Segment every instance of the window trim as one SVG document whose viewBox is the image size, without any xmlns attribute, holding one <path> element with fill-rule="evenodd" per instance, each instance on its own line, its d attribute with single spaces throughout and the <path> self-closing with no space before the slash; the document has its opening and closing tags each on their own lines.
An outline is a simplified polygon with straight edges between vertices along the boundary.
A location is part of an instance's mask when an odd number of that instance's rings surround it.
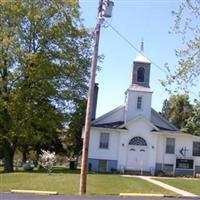
<svg viewBox="0 0 200 200">
<path fill-rule="evenodd" d="M 175 149 L 176 139 L 174 138 L 167 137 L 169 138 L 166 138 L 165 152 L 167 154 L 175 154 Z M 172 140 L 174 141 L 173 145 L 173 149 L 172 153 L 171 150 L 168 149 L 169 146 L 171 149 L 171 145 L 170 147 L 168 143 L 169 140 L 173 141 Z"/>
<path fill-rule="evenodd" d="M 193 141 L 192 155 L 193 156 L 200 157 L 200 141 Z M 195 143 L 199 146 L 195 148 L 198 148 L 198 152 L 193 151 L 196 149 L 194 149 L 194 145 Z"/>
<path fill-rule="evenodd" d="M 99 148 L 102 149 L 109 149 L 110 134 L 111 133 L 102 132 L 100 133 L 99 144 Z M 107 138 L 106 144 L 105 141 L 102 141 L 103 139 L 102 140 L 103 136 L 104 135 L 108 135 L 106 136 Z"/>
</svg>

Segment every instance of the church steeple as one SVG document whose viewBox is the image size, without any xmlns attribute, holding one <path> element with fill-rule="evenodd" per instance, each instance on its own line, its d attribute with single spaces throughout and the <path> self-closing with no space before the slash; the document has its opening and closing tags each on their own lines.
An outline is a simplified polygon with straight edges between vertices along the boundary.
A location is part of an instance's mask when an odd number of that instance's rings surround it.
<svg viewBox="0 0 200 200">
<path fill-rule="evenodd" d="M 132 81 L 132 82 L 128 89 L 126 93 L 127 97 L 125 102 L 126 104 L 125 121 L 127 122 L 138 116 L 142 116 L 149 120 L 150 120 L 151 116 L 151 100 L 152 92 L 149 85 L 150 75 L 150 62 L 144 55 L 144 43 L 142 40 L 140 48 L 140 52 L 139 54 L 133 62 Z"/>
<path fill-rule="evenodd" d="M 142 40 L 141 44 L 140 51 L 139 55 L 135 58 L 133 64 L 132 81 L 132 85 L 135 84 L 146 87 L 149 87 L 150 75 L 150 61 L 145 57 L 144 52 L 144 41 Z"/>
</svg>

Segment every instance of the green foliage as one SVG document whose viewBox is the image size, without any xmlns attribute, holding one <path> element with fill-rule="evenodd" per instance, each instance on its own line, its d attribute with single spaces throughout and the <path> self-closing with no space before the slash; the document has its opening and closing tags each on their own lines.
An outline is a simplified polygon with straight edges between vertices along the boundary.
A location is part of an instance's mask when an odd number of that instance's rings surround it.
<svg viewBox="0 0 200 200">
<path fill-rule="evenodd" d="M 197 103 L 194 107 L 193 111 L 191 115 L 187 120 L 186 126 L 185 128 L 186 132 L 188 132 L 194 135 L 200 136 L 200 103 Z"/>
<path fill-rule="evenodd" d="M 162 84 L 166 87 L 176 82 L 176 88 L 187 90 L 187 86 L 195 85 L 196 80 L 198 80 L 200 72 L 200 29 L 200 0 L 186 0 L 181 2 L 178 10 L 172 12 L 175 18 L 174 26 L 172 32 L 179 35 L 182 39 L 183 45 L 182 49 L 176 51 L 176 55 L 179 60 L 177 69 L 174 71 L 173 69 L 176 67 L 170 68 L 167 64 L 166 67 L 169 73 L 166 81 L 162 81 Z"/>
<path fill-rule="evenodd" d="M 187 121 L 187 119 L 191 116 L 192 110 L 193 109 L 192 106 L 189 101 L 189 96 L 187 95 L 172 95 L 167 103 L 167 108 L 166 106 L 166 102 L 164 103 L 163 114 L 170 122 L 178 128 L 180 129 L 184 129 L 186 125 Z"/>
<path fill-rule="evenodd" d="M 169 102 L 166 98 L 163 103 L 162 110 L 161 112 L 162 116 L 166 118 L 167 120 L 168 116 Z"/>
<path fill-rule="evenodd" d="M 91 53 L 90 48 L 90 36 L 87 31 L 83 26 L 79 14 L 79 9 L 77 1 L 59 0 L 49 0 L 45 1 L 35 0 L 20 0 L 16 1 L 0 1 L 0 51 L 1 49 L 0 59 L 0 142 L 3 141 L 5 151 L 10 153 L 5 157 L 12 157 L 17 147 L 25 151 L 31 147 L 38 151 L 43 147 L 47 149 L 57 142 L 59 136 L 59 132 L 65 125 L 69 123 L 70 117 L 76 110 L 80 102 L 86 95 Z M 6 171 L 12 171 L 12 167 Z"/>
<path fill-rule="evenodd" d="M 82 147 L 82 140 L 81 136 L 82 132 L 82 129 L 84 125 L 85 120 L 86 104 L 86 100 L 82 100 L 78 105 L 75 112 L 71 115 L 69 126 L 63 134 L 63 141 L 65 148 L 67 152 L 68 157 L 73 159 L 79 157 L 81 153 Z"/>
</svg>

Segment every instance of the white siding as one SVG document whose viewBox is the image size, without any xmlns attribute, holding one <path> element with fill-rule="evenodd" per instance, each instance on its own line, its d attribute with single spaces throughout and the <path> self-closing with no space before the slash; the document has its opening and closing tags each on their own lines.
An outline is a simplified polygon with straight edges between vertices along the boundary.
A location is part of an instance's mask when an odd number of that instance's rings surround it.
<svg viewBox="0 0 200 200">
<path fill-rule="evenodd" d="M 156 161 L 157 163 L 174 164 L 177 157 L 181 157 L 180 151 L 182 148 L 186 148 L 187 149 L 186 154 L 186 158 L 193 158 L 195 163 L 195 165 L 200 165 L 200 157 L 196 157 L 192 155 L 193 147 L 193 141 L 199 141 L 200 143 L 200 137 L 195 137 L 191 135 L 183 134 L 177 134 L 179 133 L 173 134 L 174 133 L 170 134 L 157 135 L 157 156 Z M 166 138 L 175 138 L 175 153 L 173 154 L 166 154 Z"/>
<path fill-rule="evenodd" d="M 139 92 L 135 91 L 130 91 L 129 90 L 127 99 L 126 116 L 126 120 L 127 122 L 131 120 L 139 115 L 141 115 L 145 117 L 146 119 L 150 120 L 151 116 L 151 99 L 152 93 Z M 138 96 L 141 96 L 142 98 L 142 107 L 141 109 L 137 109 L 137 102 Z"/>
<path fill-rule="evenodd" d="M 89 156 L 89 158 L 98 159 L 103 159 L 116 160 L 118 159 L 119 143 L 119 133 L 115 132 L 114 133 L 108 130 L 103 131 L 97 130 L 92 130 L 91 132 L 90 139 Z M 110 133 L 109 140 L 109 148 L 107 149 L 103 149 L 99 148 L 100 136 L 100 134 L 101 132 Z"/>
</svg>

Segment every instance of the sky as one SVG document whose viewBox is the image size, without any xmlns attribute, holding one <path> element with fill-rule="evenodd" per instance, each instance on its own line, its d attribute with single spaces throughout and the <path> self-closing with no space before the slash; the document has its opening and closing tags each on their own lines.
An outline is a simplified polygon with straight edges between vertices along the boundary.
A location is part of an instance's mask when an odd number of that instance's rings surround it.
<svg viewBox="0 0 200 200">
<path fill-rule="evenodd" d="M 173 34 L 169 34 L 169 32 L 173 26 L 174 18 L 171 12 L 178 9 L 181 0 L 114 0 L 113 14 L 111 19 L 106 19 L 116 31 L 106 24 L 103 25 L 101 31 L 99 49 L 99 54 L 104 56 L 103 62 L 99 63 L 101 69 L 97 72 L 96 81 L 99 85 L 99 90 L 97 106 L 97 117 L 123 104 L 125 95 L 124 94 L 131 82 L 131 74 L 133 61 L 139 53 L 127 42 L 128 41 L 136 48 L 140 49 L 142 38 L 144 42 L 144 53 L 155 65 L 151 63 L 150 86 L 153 91 L 152 100 L 152 106 L 156 111 L 161 111 L 163 102 L 169 95 L 163 86 L 161 86 L 160 81 L 166 79 L 166 74 L 164 71 L 164 64 L 167 62 L 172 69 L 177 66 L 177 59 L 175 55 L 175 50 L 182 48 L 182 42 L 180 36 Z M 94 29 L 96 22 L 97 9 L 99 0 L 80 0 L 81 11 L 84 25 L 88 28 Z M 198 95 L 190 94 L 192 100 L 194 98 Z M 126 40 L 119 36 L 119 32 Z"/>
</svg>

